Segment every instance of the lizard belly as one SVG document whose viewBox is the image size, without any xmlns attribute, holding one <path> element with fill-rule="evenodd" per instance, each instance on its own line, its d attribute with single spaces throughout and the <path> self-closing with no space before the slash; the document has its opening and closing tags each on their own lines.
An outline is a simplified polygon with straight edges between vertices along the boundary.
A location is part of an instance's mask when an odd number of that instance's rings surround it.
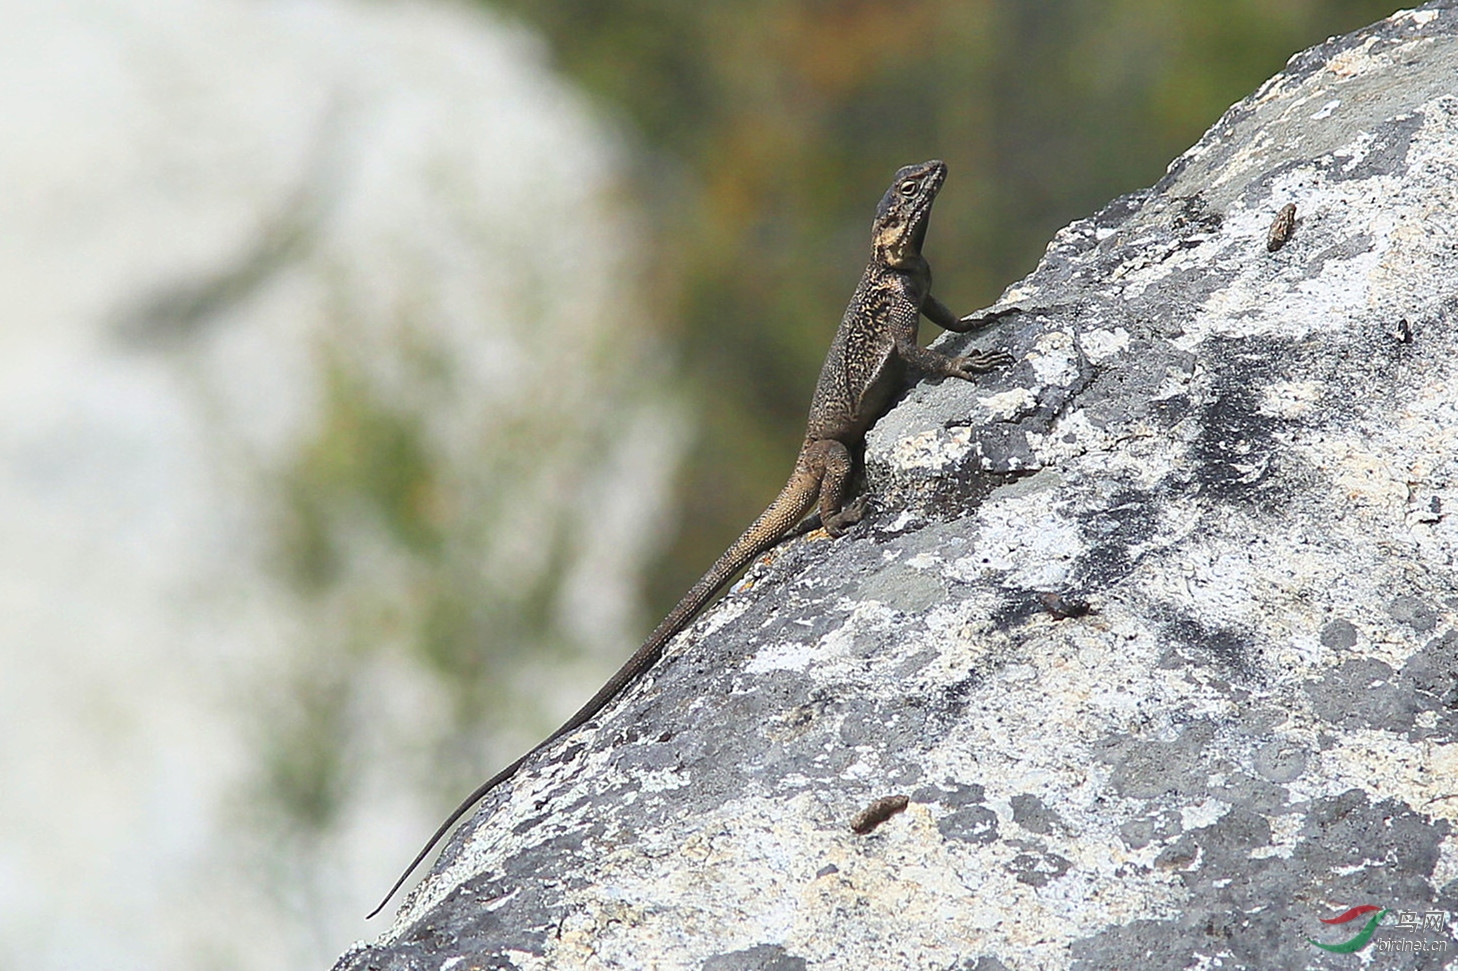
<svg viewBox="0 0 1458 971">
<path fill-rule="evenodd" d="M 905 367 L 899 356 L 893 352 L 881 356 L 874 372 L 866 375 L 860 395 L 855 402 L 851 422 L 856 440 L 863 436 L 866 430 L 888 411 L 895 398 L 905 388 Z"/>
</svg>

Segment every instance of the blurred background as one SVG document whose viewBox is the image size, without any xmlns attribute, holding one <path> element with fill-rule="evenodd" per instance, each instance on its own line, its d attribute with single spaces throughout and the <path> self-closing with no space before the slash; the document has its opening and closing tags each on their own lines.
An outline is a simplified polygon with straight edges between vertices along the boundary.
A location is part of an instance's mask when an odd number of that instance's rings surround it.
<svg viewBox="0 0 1458 971">
<path fill-rule="evenodd" d="M 573 711 L 779 487 L 789 469 L 820 360 L 866 258 L 872 208 L 899 165 L 939 156 L 951 167 L 927 245 L 942 299 L 961 314 L 983 307 L 1028 270 L 1058 227 L 1158 178 L 1168 163 L 1298 50 L 1392 13 L 1391 0 L 902 0 L 0 0 L 0 970 L 325 968 L 353 940 L 382 930 L 360 919 L 457 799 Z"/>
</svg>

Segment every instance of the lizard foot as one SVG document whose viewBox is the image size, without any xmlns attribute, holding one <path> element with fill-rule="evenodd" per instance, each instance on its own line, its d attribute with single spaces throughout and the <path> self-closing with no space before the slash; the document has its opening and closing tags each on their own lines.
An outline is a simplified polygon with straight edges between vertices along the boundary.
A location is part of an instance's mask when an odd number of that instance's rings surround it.
<svg viewBox="0 0 1458 971">
<path fill-rule="evenodd" d="M 955 357 L 948 362 L 947 376 L 957 377 L 966 380 L 972 380 L 974 375 L 987 372 L 1001 366 L 1012 364 L 1015 358 L 1003 351 L 975 351 L 967 355 Z"/>
<path fill-rule="evenodd" d="M 835 538 L 844 534 L 849 528 L 862 520 L 869 508 L 865 496 L 859 496 L 850 503 L 843 507 L 841 511 L 824 520 L 822 524 L 828 535 Z"/>
</svg>

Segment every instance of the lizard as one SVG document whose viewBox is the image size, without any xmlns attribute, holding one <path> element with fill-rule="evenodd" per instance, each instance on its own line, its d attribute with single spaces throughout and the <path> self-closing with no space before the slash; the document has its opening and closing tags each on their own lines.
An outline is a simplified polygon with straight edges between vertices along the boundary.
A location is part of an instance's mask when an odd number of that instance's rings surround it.
<svg viewBox="0 0 1458 971">
<path fill-rule="evenodd" d="M 872 255 L 832 341 L 813 393 L 804 441 L 788 481 L 772 501 L 689 590 L 637 650 L 577 712 L 547 738 L 476 788 L 443 822 L 368 918 L 380 912 L 422 861 L 466 812 L 548 746 L 589 721 L 656 662 L 668 644 L 733 577 L 797 528 L 814 511 L 826 533 L 835 539 L 862 519 L 867 507 L 863 496 L 848 504 L 844 501 L 869 427 L 884 414 L 905 386 L 908 369 L 932 376 L 974 380 L 974 376 L 1013 361 L 1007 353 L 975 351 L 965 356 L 950 356 L 917 343 L 921 315 L 948 331 L 969 332 L 996 322 L 999 317 L 959 317 L 931 294 L 931 270 L 921 251 L 934 201 L 945 180 L 948 167 L 939 159 L 902 167 L 878 205 L 872 227 Z"/>
</svg>

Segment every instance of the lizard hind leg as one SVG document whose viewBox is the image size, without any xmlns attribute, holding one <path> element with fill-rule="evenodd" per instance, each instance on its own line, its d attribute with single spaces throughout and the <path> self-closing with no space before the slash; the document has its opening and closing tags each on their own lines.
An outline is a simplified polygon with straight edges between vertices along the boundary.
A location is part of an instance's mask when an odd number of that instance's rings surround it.
<svg viewBox="0 0 1458 971">
<path fill-rule="evenodd" d="M 805 451 L 809 471 L 819 479 L 818 510 L 822 525 L 831 537 L 839 537 L 852 525 L 860 521 L 867 509 L 862 497 L 847 505 L 845 500 L 854 468 L 854 460 L 848 448 L 840 441 L 833 439 L 823 439 L 808 446 Z"/>
<path fill-rule="evenodd" d="M 868 503 L 864 495 L 857 497 L 849 503 L 844 505 L 839 513 L 833 515 L 830 520 L 824 522 L 824 527 L 829 535 L 833 537 L 838 537 L 844 534 L 849 528 L 862 520 L 868 510 Z"/>
</svg>

